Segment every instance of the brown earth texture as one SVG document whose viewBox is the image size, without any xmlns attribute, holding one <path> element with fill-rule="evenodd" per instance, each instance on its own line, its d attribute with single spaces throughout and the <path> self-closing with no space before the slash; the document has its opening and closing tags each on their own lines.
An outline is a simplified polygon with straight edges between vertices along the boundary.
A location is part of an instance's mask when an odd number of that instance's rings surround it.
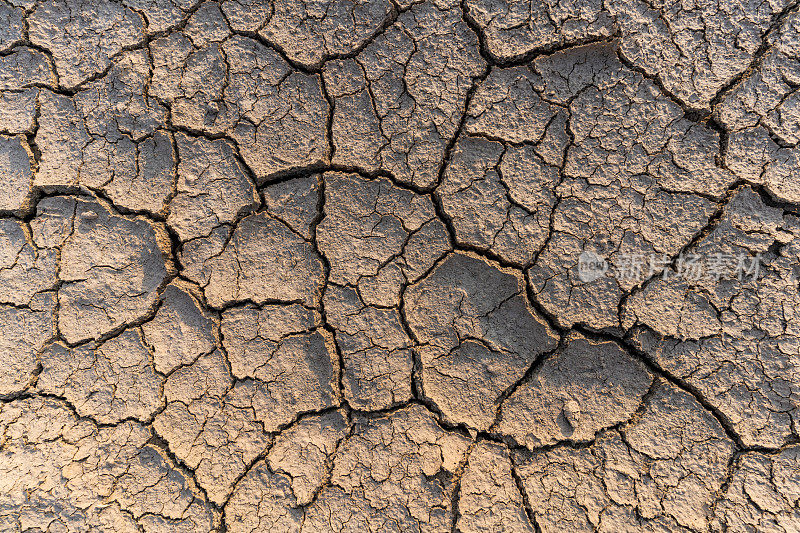
<svg viewBox="0 0 800 533">
<path fill-rule="evenodd" d="M 0 532 L 327 533 L 800 532 L 800 8 L 796 0 L 0 0 Z"/>
</svg>

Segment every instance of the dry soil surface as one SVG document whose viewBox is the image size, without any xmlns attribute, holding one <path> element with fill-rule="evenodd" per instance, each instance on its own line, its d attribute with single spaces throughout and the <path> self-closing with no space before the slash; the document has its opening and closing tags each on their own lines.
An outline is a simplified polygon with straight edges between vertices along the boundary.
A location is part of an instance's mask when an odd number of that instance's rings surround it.
<svg viewBox="0 0 800 533">
<path fill-rule="evenodd" d="M 0 530 L 4 532 L 610 532 L 799 532 L 800 513 L 800 7 L 780 0 L 0 0 Z"/>
</svg>

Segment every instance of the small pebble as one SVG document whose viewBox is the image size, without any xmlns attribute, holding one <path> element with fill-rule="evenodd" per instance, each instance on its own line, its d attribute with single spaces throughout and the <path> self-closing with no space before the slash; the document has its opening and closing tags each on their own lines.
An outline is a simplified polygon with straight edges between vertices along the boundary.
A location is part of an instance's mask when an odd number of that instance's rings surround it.
<svg viewBox="0 0 800 533">
<path fill-rule="evenodd" d="M 574 400 L 569 400 L 564 404 L 563 411 L 562 410 L 565 420 L 574 428 L 578 426 L 577 425 L 580 419 L 581 412 L 579 404 Z"/>
</svg>

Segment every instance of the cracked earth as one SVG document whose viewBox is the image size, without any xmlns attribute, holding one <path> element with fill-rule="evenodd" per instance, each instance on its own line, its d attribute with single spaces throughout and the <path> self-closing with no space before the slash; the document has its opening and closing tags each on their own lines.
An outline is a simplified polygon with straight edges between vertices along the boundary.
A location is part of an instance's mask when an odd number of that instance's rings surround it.
<svg viewBox="0 0 800 533">
<path fill-rule="evenodd" d="M 798 0 L 0 0 L 0 514 L 2 532 L 654 532 L 800 532 L 800 12 Z M 681 260 L 688 255 L 759 258 L 761 271 L 748 277 L 680 276 Z M 631 256 L 666 257 L 664 270 L 582 278 L 581 262 L 587 253 L 616 265 Z"/>
</svg>

